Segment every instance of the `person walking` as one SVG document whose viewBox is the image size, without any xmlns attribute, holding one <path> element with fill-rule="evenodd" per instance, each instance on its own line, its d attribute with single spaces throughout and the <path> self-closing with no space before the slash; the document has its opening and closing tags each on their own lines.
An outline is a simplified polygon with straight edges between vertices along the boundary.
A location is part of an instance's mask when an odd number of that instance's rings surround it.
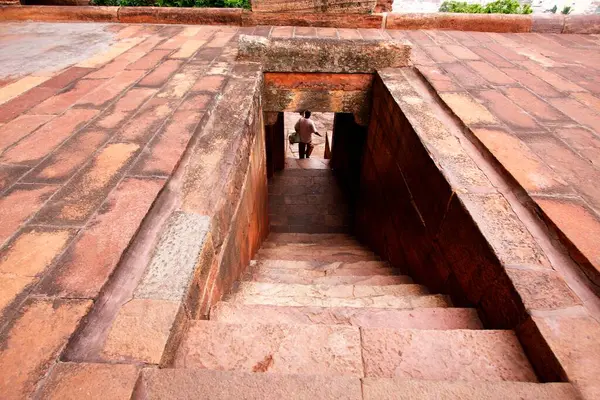
<svg viewBox="0 0 600 400">
<path fill-rule="evenodd" d="M 299 138 L 299 159 L 309 158 L 315 146 L 312 143 L 312 134 L 322 137 L 317 130 L 314 122 L 310 119 L 311 115 L 311 111 L 305 111 L 304 116 L 299 119 L 295 125 L 295 131 L 298 132 Z"/>
</svg>

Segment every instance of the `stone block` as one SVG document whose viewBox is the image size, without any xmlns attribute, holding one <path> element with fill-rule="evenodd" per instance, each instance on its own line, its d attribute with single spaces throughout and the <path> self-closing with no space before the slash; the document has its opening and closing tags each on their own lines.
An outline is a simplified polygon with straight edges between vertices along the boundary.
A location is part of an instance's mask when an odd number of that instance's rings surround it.
<svg viewBox="0 0 600 400">
<path fill-rule="evenodd" d="M 251 323 L 304 324 L 345 325 L 376 328 L 443 330 L 458 329 L 480 329 L 482 326 L 475 309 L 447 308 L 424 308 L 409 310 L 390 309 L 325 307 L 294 307 L 259 305 L 249 305 L 227 302 L 220 302 L 211 308 L 211 320 L 227 323 Z"/>
<path fill-rule="evenodd" d="M 191 327 L 179 350 L 175 364 L 176 368 L 200 368 L 250 372 L 263 372 L 283 374 L 301 374 L 363 376 L 363 368 L 361 356 L 360 334 L 358 328 L 348 326 L 302 325 L 224 324 L 211 321 L 195 321 Z"/>
<path fill-rule="evenodd" d="M 439 13 L 429 14 L 391 13 L 387 15 L 385 29 L 392 29 L 415 30 L 421 29 L 438 30 L 472 31 L 491 32 L 531 32 L 532 20 L 530 15 L 479 14 Z"/>
<path fill-rule="evenodd" d="M 372 28 L 381 29 L 383 21 L 383 16 L 374 14 L 342 13 L 335 13 L 323 12 L 307 14 L 301 13 L 260 13 L 248 11 L 242 12 L 242 26 L 296 26 L 296 36 L 302 33 L 299 27 L 324 27 L 347 28 Z M 317 31 L 313 28 L 309 31 L 315 36 Z"/>
<path fill-rule="evenodd" d="M 140 391 L 145 400 L 174 400 L 184 398 L 202 400 L 258 399 L 267 400 L 277 400 L 292 397 L 297 400 L 312 400 L 317 398 L 324 400 L 361 400 L 361 383 L 358 377 L 337 377 L 309 375 L 287 375 L 252 373 L 229 371 L 174 369 L 149 369 L 144 370 L 142 379 L 140 383 Z"/>
<path fill-rule="evenodd" d="M 46 374 L 51 365 L 55 363 L 62 350 L 82 319 L 90 309 L 92 302 L 87 300 L 46 300 L 38 299 L 27 302 L 6 334 L 0 353 L 0 365 L 5 366 L 0 372 L 0 392 L 4 398 L 30 398 L 35 390 L 38 383 Z"/>
<path fill-rule="evenodd" d="M 533 314 L 530 319 L 518 327 L 517 333 L 538 374 L 543 379 L 549 381 L 565 380 L 573 383 L 578 387 L 586 400 L 595 398 L 586 395 L 595 393 L 597 386 L 597 378 L 599 371 L 598 359 L 600 348 L 600 325 L 595 319 L 591 317 L 583 307 L 575 307 L 559 312 Z"/>
<path fill-rule="evenodd" d="M 344 0 L 321 0 L 317 1 L 309 0 L 294 0 L 290 1 L 270 0 L 252 0 L 252 12 L 259 13 L 300 13 L 307 14 L 323 12 L 332 13 L 369 13 L 374 10 L 377 0 L 354 0 L 350 1 Z"/>
<path fill-rule="evenodd" d="M 541 214 L 545 221 L 559 233 L 562 242 L 566 244 L 571 257 L 576 261 L 587 278 L 596 285 L 600 284 L 600 249 L 594 239 L 600 232 L 600 220 L 597 215 L 590 210 L 587 205 L 582 202 L 564 199 L 554 199 L 543 197 L 535 197 L 534 199 L 541 211 Z"/>
<path fill-rule="evenodd" d="M 133 361 L 151 364 L 168 364 L 177 345 L 179 336 L 187 322 L 187 318 L 180 302 L 176 301 L 145 299 L 132 299 L 121 308 L 111 328 L 101 353 L 102 358 L 113 361 Z"/>
<path fill-rule="evenodd" d="M 532 26 L 531 31 L 537 33 L 553 33 L 558 34 L 563 33 L 565 23 L 565 19 L 566 19 L 564 15 L 559 15 L 534 14 L 532 17 Z"/>
<path fill-rule="evenodd" d="M 566 400 L 578 398 L 577 390 L 569 383 L 548 383 L 544 384 L 520 382 L 457 382 L 409 381 L 401 379 L 367 378 L 363 380 L 363 400 L 426 400 L 430 399 L 495 400 L 515 399 L 526 400 Z"/>
<path fill-rule="evenodd" d="M 49 22 L 50 21 L 79 21 L 102 22 L 117 22 L 119 7 L 81 6 L 74 7 L 50 5 L 42 6 L 8 7 L 0 7 L 0 20 L 21 20 Z"/>
<path fill-rule="evenodd" d="M 333 73 L 372 73 L 379 69 L 404 67 L 410 65 L 410 45 L 402 42 L 391 40 L 362 40 L 315 38 L 273 38 L 269 39 L 257 36 L 240 35 L 239 48 L 238 60 L 261 62 L 265 72 L 310 72 Z"/>
<path fill-rule="evenodd" d="M 170 218 L 166 227 L 162 233 L 151 260 L 143 277 L 134 293 L 135 298 L 142 299 L 169 300 L 175 302 L 184 301 L 187 293 L 191 286 L 196 267 L 209 229 L 210 222 L 209 217 L 185 212 L 176 212 Z"/>
<path fill-rule="evenodd" d="M 90 400 L 101 400 L 105 399 L 124 400 L 130 399 L 139 374 L 139 366 L 124 364 L 117 365 L 113 364 L 67 363 L 58 363 L 52 370 L 39 393 L 40 398 L 51 400 L 79 400 L 83 398 Z"/>
<path fill-rule="evenodd" d="M 361 328 L 365 377 L 416 379 L 440 381 L 509 381 L 538 382 L 535 374 L 513 332 L 505 331 L 459 330 L 440 331 L 379 329 L 374 328 Z"/>
<path fill-rule="evenodd" d="M 569 15 L 565 16 L 564 27 L 562 33 L 571 34 L 596 34 L 600 33 L 600 15 Z"/>
<path fill-rule="evenodd" d="M 302 73 L 298 74 L 266 73 L 263 92 L 263 110 L 268 111 L 289 111 L 297 112 L 309 109 L 314 112 L 332 112 L 357 113 L 367 117 L 370 110 L 370 91 L 372 79 L 372 74 L 353 74 L 349 75 L 339 74 Z"/>
</svg>

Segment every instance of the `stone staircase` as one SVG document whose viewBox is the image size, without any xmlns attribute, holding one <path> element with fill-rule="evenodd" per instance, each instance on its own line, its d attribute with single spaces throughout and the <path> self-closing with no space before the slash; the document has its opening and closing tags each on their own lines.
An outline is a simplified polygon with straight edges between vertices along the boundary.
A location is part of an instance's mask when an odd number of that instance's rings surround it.
<svg viewBox="0 0 600 400">
<path fill-rule="evenodd" d="M 252 262 L 244 278 L 225 299 L 212 308 L 209 320 L 195 320 L 185 335 L 176 354 L 173 369 L 147 369 L 137 394 L 142 398 L 153 399 L 189 398 L 206 399 L 491 399 L 570 399 L 577 397 L 570 384 L 558 383 L 537 384 L 537 378 L 513 331 L 484 330 L 475 310 L 453 307 L 450 299 L 443 295 L 429 293 L 425 287 L 413 283 L 410 277 L 400 275 L 350 236 L 343 234 L 312 234 L 272 233 Z"/>
</svg>

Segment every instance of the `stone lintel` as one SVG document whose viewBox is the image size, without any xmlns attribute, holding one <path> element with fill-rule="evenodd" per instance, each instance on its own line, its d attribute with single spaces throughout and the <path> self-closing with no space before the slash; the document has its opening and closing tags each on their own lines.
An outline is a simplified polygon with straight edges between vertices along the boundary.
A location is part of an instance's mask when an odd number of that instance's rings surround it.
<svg viewBox="0 0 600 400">
<path fill-rule="evenodd" d="M 359 39 L 303 38 L 268 38 L 257 36 L 241 35 L 239 41 L 239 49 L 238 60 L 262 62 L 264 72 L 310 72 L 333 73 L 373 73 L 379 69 L 404 67 L 410 65 L 410 45 L 402 41 L 377 39 L 369 40 Z"/>
<path fill-rule="evenodd" d="M 339 112 L 356 114 L 359 121 L 368 121 L 371 102 L 371 90 L 373 78 L 373 74 L 341 74 L 319 73 L 265 73 L 263 93 L 263 107 L 265 111 L 274 112 L 300 112 L 304 110 L 309 110 L 317 112 Z"/>
</svg>

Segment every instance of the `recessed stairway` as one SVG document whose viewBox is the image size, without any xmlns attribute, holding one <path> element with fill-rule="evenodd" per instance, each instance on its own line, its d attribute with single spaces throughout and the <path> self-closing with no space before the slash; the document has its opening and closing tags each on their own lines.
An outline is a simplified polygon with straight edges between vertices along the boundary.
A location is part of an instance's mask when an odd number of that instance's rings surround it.
<svg viewBox="0 0 600 400">
<path fill-rule="evenodd" d="M 318 234 L 272 233 L 252 262 L 244 278 L 224 300 L 213 306 L 209 320 L 195 320 L 183 338 L 175 358 L 174 369 L 150 370 L 145 373 L 142 397 L 150 399 L 190 398 L 201 399 L 559 399 L 571 399 L 576 397 L 570 383 L 537 384 L 537 378 L 514 332 L 506 330 L 484 330 L 475 310 L 453 307 L 450 299 L 444 295 L 432 294 L 423 286 L 413 283 L 410 277 L 401 275 L 348 234 Z"/>
</svg>

